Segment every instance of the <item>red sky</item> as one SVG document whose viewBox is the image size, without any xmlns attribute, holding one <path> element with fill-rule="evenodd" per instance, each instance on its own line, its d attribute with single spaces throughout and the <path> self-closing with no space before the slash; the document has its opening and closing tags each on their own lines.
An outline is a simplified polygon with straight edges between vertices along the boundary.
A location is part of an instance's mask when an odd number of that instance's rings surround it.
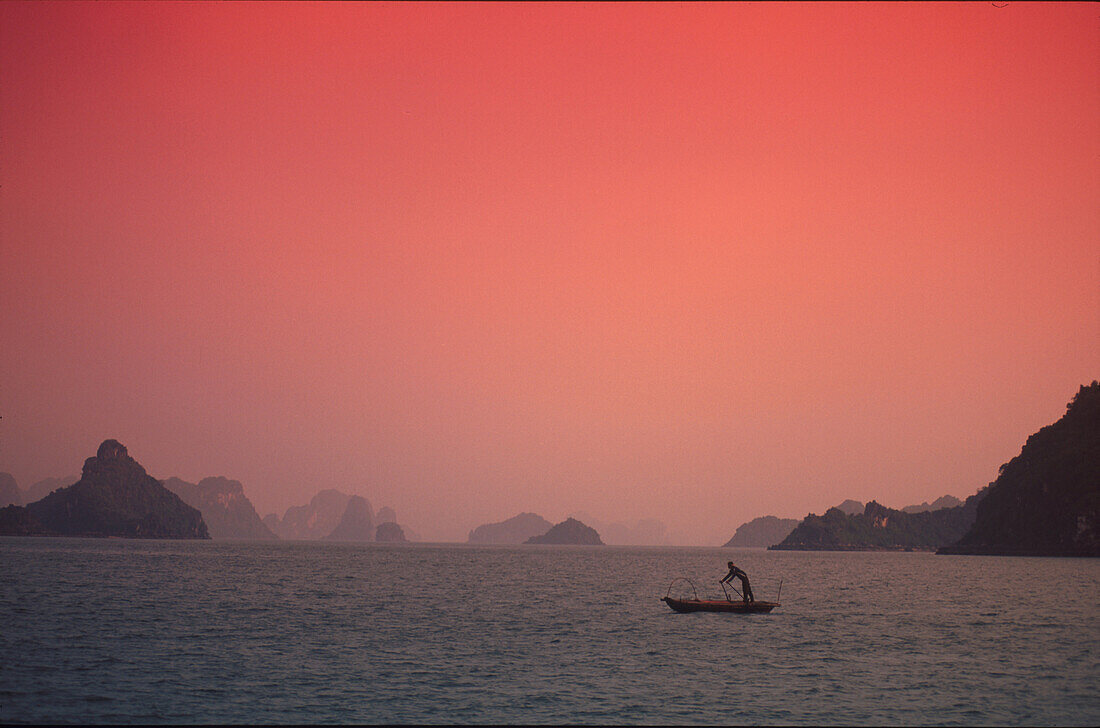
<svg viewBox="0 0 1100 728">
<path fill-rule="evenodd" d="M 722 543 L 742 521 L 765 514 L 796 518 L 852 498 L 898 507 L 950 493 L 963 498 L 992 480 L 1033 431 L 1057 419 L 1079 386 L 1100 377 L 1100 15 L 1097 4 L 568 4 L 4 3 L 0 6 L 0 462 L 21 484 L 76 472 L 104 438 L 119 438 L 153 476 L 238 478 L 262 515 L 304 502 L 324 486 L 362 494 L 431 540 L 463 540 L 473 526 L 533 510 L 554 521 L 581 509 L 603 520 L 663 519 L 679 543 Z"/>
</svg>

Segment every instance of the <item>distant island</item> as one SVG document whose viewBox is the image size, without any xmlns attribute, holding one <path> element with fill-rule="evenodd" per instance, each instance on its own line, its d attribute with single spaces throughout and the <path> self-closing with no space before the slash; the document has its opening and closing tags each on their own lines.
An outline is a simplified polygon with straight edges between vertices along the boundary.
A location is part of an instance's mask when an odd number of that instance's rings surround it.
<svg viewBox="0 0 1100 728">
<path fill-rule="evenodd" d="M 353 495 L 348 497 L 340 520 L 330 533 L 322 537 L 323 540 L 338 541 L 368 542 L 374 540 L 375 532 L 373 525 L 373 516 L 370 504 L 364 497 Z"/>
<path fill-rule="evenodd" d="M 281 539 L 296 540 L 318 540 L 329 536 L 337 527 L 343 518 L 349 502 L 352 496 L 334 489 L 325 489 L 315 494 L 307 504 L 288 508 L 281 519 L 276 514 L 270 514 L 263 519 L 264 524 Z M 366 523 L 368 530 L 371 524 Z"/>
<path fill-rule="evenodd" d="M 788 536 L 800 522 L 798 519 L 783 519 L 769 515 L 756 518 L 739 526 L 732 537 L 725 543 L 723 547 L 766 547 L 780 542 Z"/>
<path fill-rule="evenodd" d="M 25 505 L 38 501 L 55 490 L 76 483 L 80 478 L 76 475 L 60 478 L 47 478 L 33 484 L 25 490 L 20 490 L 12 474 L 0 472 L 0 507 L 11 505 Z"/>
<path fill-rule="evenodd" d="M 530 538 L 524 543 L 529 544 L 578 545 L 604 545 L 597 532 L 574 518 L 568 518 L 567 520 L 555 525 L 544 534 Z"/>
<path fill-rule="evenodd" d="M 401 526 L 395 522 L 387 521 L 378 525 L 375 532 L 374 540 L 378 542 L 386 542 L 390 543 L 401 542 L 406 542 L 407 540 L 405 533 Z"/>
<path fill-rule="evenodd" d="M 973 554 L 1047 556 L 1100 556 L 1100 381 L 1079 388 L 1060 419 L 1029 437 L 1019 455 L 1001 467 L 997 479 L 964 501 L 949 495 L 896 510 L 872 501 L 865 504 L 849 499 L 819 515 L 811 513 L 801 520 L 763 516 L 740 525 L 725 547 L 767 547 L 773 550 L 930 550 L 943 554 Z M 206 478 L 195 484 L 174 477 L 161 482 L 149 475 L 120 442 L 106 439 L 84 465 L 80 477 L 44 479 L 23 492 L 10 474 L 0 472 L 0 536 L 73 536 L 198 539 L 212 538 L 314 540 L 393 543 L 416 539 L 410 529 L 397 523 L 394 509 L 383 506 L 376 515 L 365 497 L 324 489 L 304 505 L 288 508 L 282 519 L 273 513 L 260 519 L 240 482 L 222 477 Z M 469 533 L 469 544 L 604 544 L 599 532 L 573 516 L 555 525 L 535 513 L 521 513 L 505 521 L 478 526 Z M 622 540 L 663 538 L 664 524 L 654 520 L 612 525 Z"/>
<path fill-rule="evenodd" d="M 199 510 L 189 505 L 151 476 L 129 455 L 125 446 L 114 440 L 106 440 L 99 447 L 96 455 L 85 460 L 81 478 L 72 485 L 55 490 L 41 499 L 25 506 L 10 505 L 0 510 L 0 535 L 48 535 L 172 539 L 207 539 L 211 536 Z"/>
<path fill-rule="evenodd" d="M 166 488 L 180 497 L 184 502 L 200 511 L 213 539 L 248 539 L 269 540 L 278 538 L 261 520 L 253 505 L 246 495 L 241 482 L 221 477 L 207 477 L 195 484 L 173 477 L 161 482 Z"/>
<path fill-rule="evenodd" d="M 333 489 L 322 490 L 306 504 L 289 508 L 282 520 L 273 514 L 261 519 L 239 481 L 221 477 L 207 477 L 194 484 L 175 477 L 160 481 L 147 474 L 144 468 L 129 456 L 125 447 L 113 439 L 102 442 L 96 456 L 86 460 L 81 478 L 46 478 L 22 492 L 11 474 L 0 472 L 0 536 L 91 536 L 143 538 L 290 539 L 368 542 L 402 542 L 417 539 L 411 529 L 397 524 L 394 509 L 384 506 L 375 517 L 368 501 L 360 496 L 349 495 Z M 28 504 L 28 498 L 36 493 L 44 496 Z"/>
<path fill-rule="evenodd" d="M 481 525 L 471 531 L 466 542 L 474 544 L 522 544 L 532 537 L 544 534 L 554 525 L 543 517 L 533 513 L 524 512 L 501 522 Z"/>
<path fill-rule="evenodd" d="M 288 508 L 281 519 L 275 514 L 269 514 L 262 519 L 263 524 L 280 538 L 288 540 L 315 540 L 353 542 L 392 542 L 417 540 L 411 528 L 396 524 L 396 513 L 391 507 L 383 506 L 375 515 L 369 501 L 362 496 L 348 494 L 332 488 L 321 490 L 305 504 Z"/>
<path fill-rule="evenodd" d="M 553 525 L 543 517 L 533 513 L 525 512 L 503 521 L 479 526 L 470 532 L 467 542 L 473 544 L 494 544 L 509 545 L 526 544 L 585 545 L 604 545 L 599 533 L 576 518 L 570 517 L 560 523 Z"/>
<path fill-rule="evenodd" d="M 610 545 L 653 546 L 668 545 L 667 525 L 660 520 L 652 518 L 642 519 L 629 522 L 619 521 L 602 521 L 583 511 L 578 511 L 568 515 L 596 530 L 605 544 Z"/>
</svg>

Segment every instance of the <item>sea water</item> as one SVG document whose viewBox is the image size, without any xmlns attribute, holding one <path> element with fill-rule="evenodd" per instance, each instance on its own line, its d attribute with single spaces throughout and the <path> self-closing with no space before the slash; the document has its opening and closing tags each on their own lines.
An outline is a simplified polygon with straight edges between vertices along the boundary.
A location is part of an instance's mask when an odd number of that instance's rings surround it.
<svg viewBox="0 0 1100 728">
<path fill-rule="evenodd" d="M 771 552 L 759 549 L 345 544 L 309 542 L 200 542 L 0 538 L 0 722 L 553 723 L 1100 725 L 1100 560 L 941 556 L 924 553 L 839 553 Z M 782 605 L 769 614 L 676 614 L 659 600 L 678 576 L 690 579 L 701 598 L 722 596 L 719 581 L 731 559 L 749 573 L 757 600 L 775 600 L 782 578 Z M 678 581 L 675 594 L 692 586 Z"/>
</svg>

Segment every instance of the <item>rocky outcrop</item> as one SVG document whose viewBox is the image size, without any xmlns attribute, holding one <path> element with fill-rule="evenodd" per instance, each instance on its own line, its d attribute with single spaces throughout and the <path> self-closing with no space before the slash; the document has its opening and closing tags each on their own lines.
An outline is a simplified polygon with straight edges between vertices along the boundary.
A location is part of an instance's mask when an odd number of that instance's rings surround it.
<svg viewBox="0 0 1100 728">
<path fill-rule="evenodd" d="M 40 500 L 25 507 L 25 515 L 10 511 L 2 520 L 14 528 L 39 527 L 39 533 L 75 536 L 143 538 L 210 538 L 200 512 L 183 501 L 154 478 L 148 475 L 143 467 L 128 455 L 126 448 L 115 440 L 106 440 L 99 447 L 97 455 L 86 460 L 80 480 L 70 486 L 56 490 Z"/>
<path fill-rule="evenodd" d="M 360 496 L 350 496 L 341 519 L 332 532 L 325 536 L 323 540 L 336 541 L 368 542 L 374 540 L 375 534 L 372 524 L 372 511 L 369 502 Z"/>
<path fill-rule="evenodd" d="M 0 472 L 0 507 L 4 507 L 10 505 L 21 505 L 23 501 L 23 495 L 17 484 L 16 480 L 11 474 L 4 472 Z"/>
<path fill-rule="evenodd" d="M 375 536 L 376 542 L 407 542 L 403 528 L 393 521 L 388 521 L 378 525 Z"/>
<path fill-rule="evenodd" d="M 524 543 L 531 544 L 578 545 L 604 545 L 597 532 L 574 518 L 568 518 L 567 520 L 555 525 L 544 534 L 530 538 Z"/>
<path fill-rule="evenodd" d="M 973 526 L 955 542 L 941 549 L 938 553 L 1043 556 L 1100 556 L 1100 382 L 1082 387 L 1069 404 L 1063 417 L 1029 437 L 1019 455 L 1001 467 L 998 477 L 988 488 L 988 494 L 978 506 Z"/>
<path fill-rule="evenodd" d="M 253 505 L 246 496 L 241 482 L 221 477 L 208 477 L 195 484 L 174 477 L 163 481 L 164 486 L 180 497 L 184 502 L 200 511 L 213 539 L 276 539 L 277 537 L 261 520 Z"/>
<path fill-rule="evenodd" d="M 532 537 L 544 534 L 554 525 L 537 514 L 524 512 L 502 522 L 481 525 L 470 532 L 468 538 L 468 543 L 485 544 L 522 544 Z"/>
<path fill-rule="evenodd" d="M 934 550 L 957 540 L 973 524 L 977 506 L 985 493 L 984 489 L 958 507 L 918 513 L 908 513 L 883 506 L 874 501 L 869 502 L 862 513 L 849 515 L 838 508 L 831 508 L 822 516 L 810 514 L 781 542 L 769 547 L 770 550 L 822 550 L 845 551 L 874 550 Z"/>
<path fill-rule="evenodd" d="M 799 525 L 799 519 L 781 519 L 771 515 L 762 517 L 756 518 L 739 526 L 730 540 L 725 543 L 723 547 L 765 547 L 780 543 Z"/>
<path fill-rule="evenodd" d="M 289 508 L 281 520 L 271 518 L 265 519 L 264 523 L 280 538 L 292 540 L 318 540 L 330 535 L 341 522 L 351 496 L 334 489 L 325 489 L 314 496 L 308 504 Z"/>
<path fill-rule="evenodd" d="M 419 535 L 408 526 L 398 524 L 395 510 L 387 506 L 382 506 L 377 513 L 375 519 L 377 526 L 375 541 L 420 541 Z M 392 524 L 398 527 L 397 530 L 381 528 L 387 524 Z"/>
</svg>

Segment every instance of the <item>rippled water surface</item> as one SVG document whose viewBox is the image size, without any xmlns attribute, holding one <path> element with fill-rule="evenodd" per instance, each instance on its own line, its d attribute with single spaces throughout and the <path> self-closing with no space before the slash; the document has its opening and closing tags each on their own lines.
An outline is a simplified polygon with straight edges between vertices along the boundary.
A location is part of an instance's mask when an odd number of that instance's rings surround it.
<svg viewBox="0 0 1100 728">
<path fill-rule="evenodd" d="M 1100 725 L 1100 560 L 936 556 L 922 553 L 797 553 L 747 549 L 339 544 L 317 543 L 175 542 L 65 539 L 0 539 L 3 570 L 0 585 L 0 722 L 179 722 L 556 723 Z M 703 597 L 722 595 L 717 582 L 731 557 L 751 575 L 757 599 L 774 600 L 782 578 L 782 605 L 769 615 L 675 614 L 659 601 L 674 577 L 690 577 Z"/>
</svg>

